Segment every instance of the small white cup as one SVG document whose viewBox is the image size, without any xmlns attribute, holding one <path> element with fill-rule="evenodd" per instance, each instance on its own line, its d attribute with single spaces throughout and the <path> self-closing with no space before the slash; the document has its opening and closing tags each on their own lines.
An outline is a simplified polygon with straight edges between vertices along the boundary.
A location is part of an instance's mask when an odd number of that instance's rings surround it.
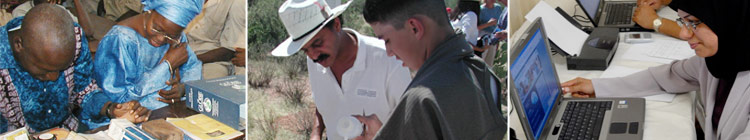
<svg viewBox="0 0 750 140">
<path fill-rule="evenodd" d="M 343 117 L 338 120 L 337 131 L 338 129 L 338 134 L 346 138 L 346 139 L 350 139 L 361 135 L 363 131 L 363 125 L 359 120 L 352 116 L 347 116 L 349 117 Z"/>
</svg>

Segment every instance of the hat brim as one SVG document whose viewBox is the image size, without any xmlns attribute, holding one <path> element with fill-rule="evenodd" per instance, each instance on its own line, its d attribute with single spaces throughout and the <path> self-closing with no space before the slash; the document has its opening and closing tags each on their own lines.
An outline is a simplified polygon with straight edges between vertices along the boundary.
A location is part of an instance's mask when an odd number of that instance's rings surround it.
<svg viewBox="0 0 750 140">
<path fill-rule="evenodd" d="M 333 14 L 330 18 L 326 20 L 318 27 L 308 34 L 307 34 L 301 38 L 296 41 L 291 37 L 288 38 L 278 45 L 277 46 L 273 51 L 272 49 L 271 55 L 276 56 L 284 57 L 293 55 L 294 54 L 299 51 L 302 47 L 304 45 L 314 36 L 322 29 L 323 29 L 326 24 L 342 14 L 348 7 L 352 1 L 348 1 L 347 3 L 343 4 L 332 9 Z"/>
</svg>

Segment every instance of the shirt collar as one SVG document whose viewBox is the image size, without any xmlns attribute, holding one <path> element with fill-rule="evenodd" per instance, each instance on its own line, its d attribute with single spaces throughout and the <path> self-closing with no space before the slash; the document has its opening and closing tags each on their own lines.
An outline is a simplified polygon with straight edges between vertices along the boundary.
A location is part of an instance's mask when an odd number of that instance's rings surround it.
<svg viewBox="0 0 750 140">
<path fill-rule="evenodd" d="M 8 30 L 20 26 L 24 17 L 17 17 L 8 22 L 5 26 L 0 27 L 0 69 L 2 69 L 17 68 L 17 64 L 12 52 L 11 46 L 10 46 Z"/>
<path fill-rule="evenodd" d="M 433 51 L 431 52 L 429 57 L 421 67 L 420 71 L 440 61 L 445 60 L 450 60 L 461 59 L 465 57 L 470 57 L 473 55 L 473 51 L 471 47 L 469 47 L 464 38 L 464 34 L 457 34 L 449 37 L 442 43 L 435 47 Z M 418 73 L 417 75 L 419 75 L 419 71 Z"/>
<path fill-rule="evenodd" d="M 343 28 L 344 32 L 353 34 L 356 39 L 357 39 L 357 52 L 353 66 L 348 70 L 346 71 L 360 71 L 365 69 L 367 65 L 366 66 L 367 52 L 367 48 L 362 45 L 366 45 L 363 40 L 363 37 L 361 37 L 361 34 L 356 31 L 352 29 L 347 28 Z"/>
<path fill-rule="evenodd" d="M 357 52 L 353 66 L 347 70 L 345 71 L 348 72 L 365 70 L 366 66 L 367 52 L 367 48 L 362 46 L 365 45 L 365 44 L 362 37 L 361 36 L 358 32 L 352 29 L 346 28 L 342 28 L 344 32 L 353 34 L 357 40 Z M 319 64 L 315 63 L 315 65 L 319 68 L 318 70 L 324 73 L 331 72 L 330 67 L 324 67 Z"/>
</svg>

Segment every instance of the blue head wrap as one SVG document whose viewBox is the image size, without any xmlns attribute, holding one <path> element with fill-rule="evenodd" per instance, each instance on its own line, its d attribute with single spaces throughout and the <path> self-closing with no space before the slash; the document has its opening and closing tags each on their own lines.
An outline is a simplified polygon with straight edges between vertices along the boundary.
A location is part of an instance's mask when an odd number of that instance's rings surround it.
<svg viewBox="0 0 750 140">
<path fill-rule="evenodd" d="M 191 20 L 201 12 L 204 0 L 141 0 L 142 2 L 144 11 L 154 10 L 160 14 L 167 19 L 178 25 L 182 27 L 186 27 Z"/>
</svg>

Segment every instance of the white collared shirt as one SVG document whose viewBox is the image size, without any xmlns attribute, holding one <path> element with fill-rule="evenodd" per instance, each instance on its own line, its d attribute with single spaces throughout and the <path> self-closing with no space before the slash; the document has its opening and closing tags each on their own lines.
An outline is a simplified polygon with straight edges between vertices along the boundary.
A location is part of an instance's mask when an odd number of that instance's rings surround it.
<svg viewBox="0 0 750 140">
<path fill-rule="evenodd" d="M 353 30 L 345 28 L 344 31 L 355 35 L 358 40 L 358 47 L 355 61 L 352 67 L 344 72 L 341 79 L 341 85 L 340 87 L 330 68 L 324 67 L 314 62 L 308 57 L 307 62 L 313 99 L 322 117 L 327 130 L 326 132 L 329 139 L 336 140 L 345 139 L 338 134 L 336 127 L 340 118 L 356 115 L 367 115 L 376 114 L 383 124 L 390 116 L 392 111 L 401 99 L 401 97 L 411 80 L 410 72 L 407 68 L 402 66 L 402 62 L 394 57 L 390 57 L 386 54 L 384 42 L 376 38 L 362 35 Z"/>
</svg>

